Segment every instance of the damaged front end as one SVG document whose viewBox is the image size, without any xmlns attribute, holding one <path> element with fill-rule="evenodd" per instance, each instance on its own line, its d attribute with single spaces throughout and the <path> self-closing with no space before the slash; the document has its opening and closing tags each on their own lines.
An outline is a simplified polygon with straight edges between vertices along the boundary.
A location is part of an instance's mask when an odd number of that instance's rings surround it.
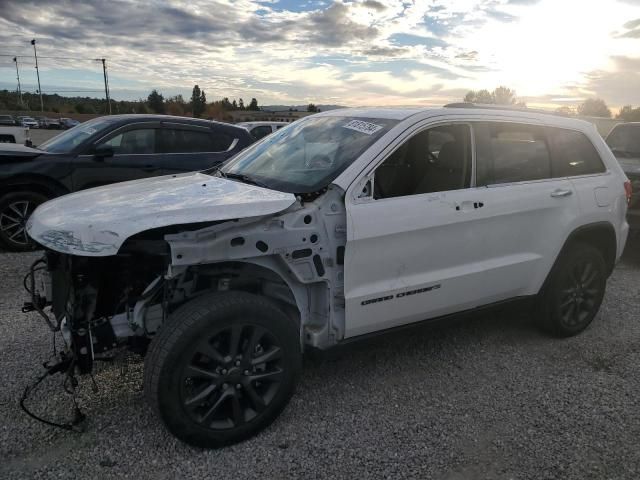
<svg viewBox="0 0 640 480">
<path fill-rule="evenodd" d="M 91 373 L 94 361 L 117 347 L 126 346 L 140 352 L 144 351 L 151 332 L 155 331 L 162 322 L 166 313 L 165 305 L 173 283 L 166 280 L 164 274 L 167 270 L 168 250 L 166 244 L 153 253 L 146 251 L 126 251 L 110 257 L 83 257 L 47 250 L 44 256 L 32 265 L 24 283 L 32 300 L 24 304 L 23 311 L 38 311 L 53 332 L 60 332 L 65 342 L 64 359 L 73 358 L 74 370 L 82 374 Z"/>
</svg>

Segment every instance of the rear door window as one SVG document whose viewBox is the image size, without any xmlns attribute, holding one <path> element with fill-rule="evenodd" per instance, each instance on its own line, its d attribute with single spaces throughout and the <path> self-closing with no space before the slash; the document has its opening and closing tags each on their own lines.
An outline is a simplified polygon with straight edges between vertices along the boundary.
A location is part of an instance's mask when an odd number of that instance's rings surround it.
<svg viewBox="0 0 640 480">
<path fill-rule="evenodd" d="M 552 159 L 552 173 L 553 177 L 563 177 L 601 173 L 606 170 L 602 161 L 597 151 L 591 141 L 583 133 L 571 130 L 556 128 L 548 128 L 551 147 Z"/>
<path fill-rule="evenodd" d="M 551 156 L 544 128 L 534 125 L 514 123 L 492 123 L 478 124 L 477 150 L 478 164 L 478 172 L 477 185 L 487 185 L 531 181 L 551 178 Z"/>
<path fill-rule="evenodd" d="M 165 128 L 163 131 L 162 138 L 162 147 L 163 153 L 193 153 L 216 152 L 226 151 L 234 140 L 229 136 L 221 132 L 212 132 L 206 129 L 196 130 Z"/>
<path fill-rule="evenodd" d="M 606 139 L 606 142 L 616 156 L 626 158 L 640 158 L 640 124 L 635 124 L 633 125 L 620 125 L 615 127 Z"/>
<path fill-rule="evenodd" d="M 272 133 L 272 129 L 271 126 L 266 126 L 262 125 L 264 126 L 260 126 L 254 127 L 251 131 L 251 135 L 257 140 L 258 140 Z"/>
</svg>

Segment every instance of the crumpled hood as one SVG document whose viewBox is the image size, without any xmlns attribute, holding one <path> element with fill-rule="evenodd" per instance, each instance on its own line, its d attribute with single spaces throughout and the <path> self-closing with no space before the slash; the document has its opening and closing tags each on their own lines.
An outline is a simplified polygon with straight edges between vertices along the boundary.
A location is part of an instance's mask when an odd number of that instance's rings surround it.
<svg viewBox="0 0 640 480">
<path fill-rule="evenodd" d="M 38 207 L 27 222 L 27 231 L 34 240 L 46 247 L 60 252 L 88 256 L 107 256 L 116 254 L 126 239 L 138 233 L 155 228 L 175 225 L 253 217 L 277 213 L 291 206 L 295 201 L 294 195 L 195 172 L 186 174 L 158 177 L 121 183 L 82 191 L 52 200 Z"/>
</svg>

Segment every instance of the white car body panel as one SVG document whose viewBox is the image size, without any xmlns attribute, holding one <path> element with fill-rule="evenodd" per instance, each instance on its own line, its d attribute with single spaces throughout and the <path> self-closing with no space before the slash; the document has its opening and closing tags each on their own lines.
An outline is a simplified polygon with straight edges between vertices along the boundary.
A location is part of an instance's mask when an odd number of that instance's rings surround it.
<svg viewBox="0 0 640 480">
<path fill-rule="evenodd" d="M 345 261 L 345 338 L 465 310 L 520 296 L 534 295 L 538 292 L 567 238 L 578 226 L 603 221 L 613 223 L 618 236 L 618 259 L 625 244 L 628 227 L 624 218 L 626 201 L 620 180 L 621 171 L 592 125 L 585 122 L 545 116 L 542 120 L 537 114 L 514 112 L 479 113 L 475 110 L 450 109 L 425 112 L 409 116 L 383 137 L 339 176 L 335 183 L 346 189 L 347 229 L 348 233 Z M 619 169 L 615 174 L 590 175 L 589 184 L 579 177 L 550 179 L 378 200 L 357 198 L 369 174 L 397 147 L 418 131 L 433 125 L 460 122 L 502 121 L 553 126 L 581 131 L 592 140 L 608 168 Z M 605 209 L 593 201 L 595 187 L 615 192 L 616 199 Z M 550 197 L 555 190 L 567 190 L 571 192 L 567 197 Z M 582 210 L 585 204 L 591 205 L 588 223 Z M 472 207 L 478 202 L 484 205 L 479 210 Z M 584 195 L 591 195 L 590 203 L 584 200 Z"/>
<path fill-rule="evenodd" d="M 29 131 L 28 127 L 16 126 L 0 126 L 0 135 L 9 135 L 13 136 L 15 140 L 15 144 L 21 145 L 25 145 L 28 140 L 30 140 Z"/>
<path fill-rule="evenodd" d="M 295 201 L 294 195 L 280 192 L 196 172 L 179 175 L 158 177 L 127 182 L 81 191 L 52 200 L 38 207 L 29 220 L 27 229 L 30 236 L 44 246 L 60 252 L 88 256 L 107 256 L 116 254 L 127 238 L 144 231 L 165 226 L 253 217 L 276 213 L 290 207 Z"/>
</svg>

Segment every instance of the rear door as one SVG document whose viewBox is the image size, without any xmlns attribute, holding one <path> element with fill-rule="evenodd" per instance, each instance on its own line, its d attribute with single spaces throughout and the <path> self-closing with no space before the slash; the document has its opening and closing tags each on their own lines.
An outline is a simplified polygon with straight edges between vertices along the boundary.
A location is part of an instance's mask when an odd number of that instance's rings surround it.
<svg viewBox="0 0 640 480">
<path fill-rule="evenodd" d="M 162 159 L 158 152 L 159 130 L 160 126 L 159 122 L 139 122 L 141 123 L 130 124 L 112 131 L 92 144 L 86 151 L 74 160 L 72 179 L 74 190 L 79 190 L 119 182 L 140 179 L 163 174 L 163 164 Z M 95 152 L 96 148 L 103 145 L 111 146 L 114 153 L 112 157 L 96 157 Z"/>
<path fill-rule="evenodd" d="M 218 165 L 228 158 L 237 141 L 233 136 L 221 129 L 213 129 L 209 127 L 176 123 L 163 122 L 160 144 L 164 165 L 164 172 L 168 174 L 191 171 L 202 170 Z"/>
</svg>

